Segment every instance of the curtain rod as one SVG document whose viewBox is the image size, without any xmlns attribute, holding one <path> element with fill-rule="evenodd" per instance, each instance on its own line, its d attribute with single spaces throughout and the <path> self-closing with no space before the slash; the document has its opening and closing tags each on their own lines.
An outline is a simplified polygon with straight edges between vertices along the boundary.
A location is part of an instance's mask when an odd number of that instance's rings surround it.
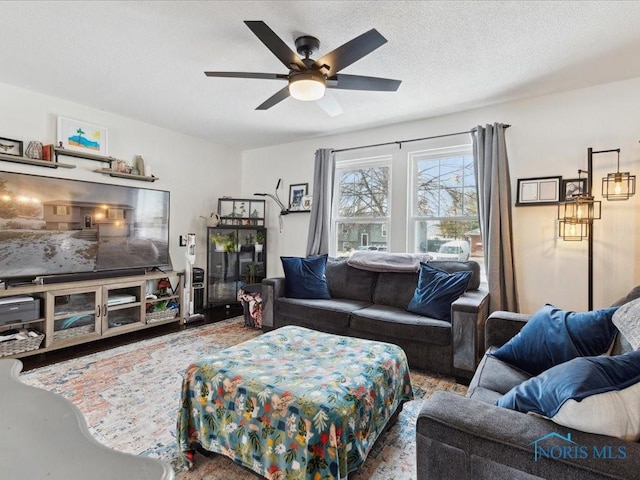
<svg viewBox="0 0 640 480">
<path fill-rule="evenodd" d="M 335 153 L 354 150 L 375 147 L 391 145 L 397 144 L 401 150 L 403 143 L 407 143 L 446 137 L 460 135 L 465 134 L 472 133 L 476 130 L 475 128 L 471 130 L 453 133 L 446 134 L 420 138 L 397 141 L 387 142 L 383 143 L 366 145 L 333 150 Z M 508 128 L 512 125 L 504 125 L 505 128 Z"/>
</svg>

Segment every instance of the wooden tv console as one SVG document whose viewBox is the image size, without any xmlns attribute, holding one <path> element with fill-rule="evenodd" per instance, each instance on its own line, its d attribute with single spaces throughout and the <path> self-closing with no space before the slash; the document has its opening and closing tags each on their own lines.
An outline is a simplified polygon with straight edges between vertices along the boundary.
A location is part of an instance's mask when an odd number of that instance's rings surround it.
<svg viewBox="0 0 640 480">
<path fill-rule="evenodd" d="M 183 289 L 184 273 L 173 271 L 163 272 L 159 271 L 138 275 L 104 278 L 45 284 L 27 284 L 0 290 L 0 299 L 16 296 L 30 296 L 40 300 L 40 316 L 36 319 L 7 324 L 3 324 L 0 316 L 0 333 L 13 329 L 36 330 L 40 335 L 15 346 L 17 350 L 23 345 L 34 349 L 8 354 L 2 350 L 8 348 L 0 346 L 0 357 L 13 358 L 33 355 L 168 323 L 183 321 Z M 169 278 L 171 286 L 161 291 L 157 288 L 160 280 Z M 147 304 L 154 305 L 157 311 L 147 313 Z M 171 303 L 177 303 L 177 308 L 162 310 Z M 41 340 L 38 347 L 33 344 Z"/>
</svg>

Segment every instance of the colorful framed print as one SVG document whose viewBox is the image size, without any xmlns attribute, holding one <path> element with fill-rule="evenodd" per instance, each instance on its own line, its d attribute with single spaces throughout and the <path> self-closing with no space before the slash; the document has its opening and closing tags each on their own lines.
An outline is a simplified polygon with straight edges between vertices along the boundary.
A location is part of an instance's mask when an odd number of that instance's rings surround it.
<svg viewBox="0 0 640 480">
<path fill-rule="evenodd" d="M 519 179 L 518 178 L 516 206 L 538 205 L 550 205 L 557 204 L 560 199 L 560 190 L 561 176 Z"/>
<path fill-rule="evenodd" d="M 59 116 L 57 128 L 57 146 L 71 150 L 86 153 L 90 153 L 98 155 L 107 156 L 107 129 L 104 127 L 77 120 L 67 118 Z"/>
<path fill-rule="evenodd" d="M 5 138 L 0 138 L 0 153 L 7 155 L 22 157 L 23 155 L 23 143 L 22 141 Z"/>
<path fill-rule="evenodd" d="M 303 183 L 301 184 L 291 184 L 289 190 L 289 210 L 302 210 L 302 200 L 304 196 L 308 194 L 308 183 Z"/>
</svg>

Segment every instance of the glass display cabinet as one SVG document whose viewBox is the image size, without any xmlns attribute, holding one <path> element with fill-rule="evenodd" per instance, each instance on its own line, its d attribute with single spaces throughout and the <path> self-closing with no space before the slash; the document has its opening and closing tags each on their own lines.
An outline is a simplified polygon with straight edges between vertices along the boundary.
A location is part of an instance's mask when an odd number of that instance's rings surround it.
<svg viewBox="0 0 640 480">
<path fill-rule="evenodd" d="M 243 226 L 208 227 L 207 246 L 207 299 L 208 307 L 224 306 L 239 303 L 237 298 L 238 290 L 247 284 L 260 283 L 266 275 L 267 229 L 263 227 Z"/>
</svg>

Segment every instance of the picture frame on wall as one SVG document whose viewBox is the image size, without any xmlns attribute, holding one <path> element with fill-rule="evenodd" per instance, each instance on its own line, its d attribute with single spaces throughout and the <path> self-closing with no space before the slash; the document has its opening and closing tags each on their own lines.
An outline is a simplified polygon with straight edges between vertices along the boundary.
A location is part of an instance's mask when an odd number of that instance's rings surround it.
<svg viewBox="0 0 640 480">
<path fill-rule="evenodd" d="M 7 138 L 0 138 L 0 153 L 13 156 L 22 157 L 23 155 L 23 141 L 15 140 Z"/>
<path fill-rule="evenodd" d="M 529 206 L 552 205 L 557 204 L 560 200 L 560 188 L 562 176 L 551 176 L 545 177 L 518 179 L 517 184 L 517 195 L 516 206 Z"/>
<path fill-rule="evenodd" d="M 308 183 L 301 183 L 299 184 L 291 184 L 289 188 L 289 210 L 302 210 L 302 198 L 308 194 Z"/>
<path fill-rule="evenodd" d="M 572 179 L 562 179 L 561 195 L 562 201 L 570 200 L 575 196 L 579 195 L 586 194 L 587 190 L 587 178 L 576 178 Z"/>
<path fill-rule="evenodd" d="M 66 149 L 86 153 L 91 153 L 97 155 L 107 156 L 107 128 L 86 122 L 58 116 L 57 121 L 57 146 Z"/>
<path fill-rule="evenodd" d="M 312 202 L 313 198 L 312 195 L 306 195 L 302 197 L 301 208 L 301 210 L 306 211 L 310 211 L 312 206 Z"/>
</svg>

